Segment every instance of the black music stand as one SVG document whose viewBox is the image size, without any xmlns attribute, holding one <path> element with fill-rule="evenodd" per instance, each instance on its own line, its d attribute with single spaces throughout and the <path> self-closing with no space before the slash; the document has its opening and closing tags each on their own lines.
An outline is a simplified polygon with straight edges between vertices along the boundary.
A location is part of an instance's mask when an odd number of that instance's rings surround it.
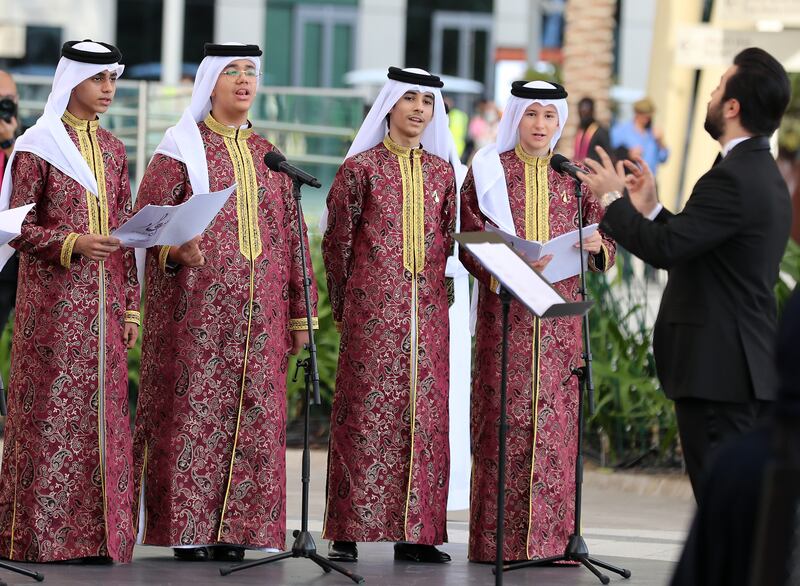
<svg viewBox="0 0 800 586">
<path fill-rule="evenodd" d="M 508 336 L 507 326 L 511 300 L 515 298 L 535 316 L 544 319 L 565 316 L 584 316 L 592 305 L 591 301 L 568 302 L 536 271 L 530 267 L 527 261 L 502 239 L 499 234 L 490 232 L 457 233 L 454 237 L 501 284 L 499 296 L 502 304 L 502 329 L 503 333 L 501 363 L 498 482 L 497 499 L 496 560 L 494 569 L 496 586 L 501 586 L 503 579 L 503 561 L 505 486 L 505 457 L 507 424 L 506 417 L 506 403 Z"/>
</svg>

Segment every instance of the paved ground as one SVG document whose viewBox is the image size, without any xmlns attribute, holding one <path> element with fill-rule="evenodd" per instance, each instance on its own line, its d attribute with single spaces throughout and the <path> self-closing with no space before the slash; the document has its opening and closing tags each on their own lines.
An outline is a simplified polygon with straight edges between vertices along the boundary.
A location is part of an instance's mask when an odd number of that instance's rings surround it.
<svg viewBox="0 0 800 586">
<path fill-rule="evenodd" d="M 583 532 L 592 555 L 612 564 L 630 569 L 633 575 L 629 581 L 611 573 L 611 584 L 628 584 L 640 586 L 667 586 L 694 508 L 687 482 L 681 478 L 612 474 L 589 470 L 584 483 Z M 352 582 L 337 574 L 324 575 L 313 562 L 302 559 L 291 559 L 221 577 L 215 562 L 192 564 L 173 562 L 170 549 L 138 546 L 133 564 L 108 567 L 88 567 L 65 565 L 24 565 L 46 575 L 46 583 L 68 586 L 89 584 L 118 585 L 186 585 L 197 586 L 215 584 L 223 586 L 262 585 L 345 585 Z M 361 561 L 347 568 L 364 575 L 368 584 L 384 586 L 414 586 L 421 585 L 466 586 L 496 583 L 489 566 L 468 563 L 466 559 L 467 511 L 456 511 L 449 515 L 448 532 L 451 541 L 442 548 L 453 556 L 453 563 L 444 566 L 407 564 L 392 561 L 392 544 L 363 544 L 359 546 Z M 579 567 L 526 568 L 506 574 L 503 583 L 508 586 L 531 584 L 559 586 L 592 586 L 600 582 L 586 570 Z M 312 474 L 310 508 L 310 526 L 322 553 L 327 544 L 319 538 L 324 507 L 325 451 L 313 451 L 312 456 Z M 299 528 L 301 452 L 291 449 L 287 454 L 288 478 L 288 531 Z M 31 579 L 1 570 L 0 578 L 10 585 L 34 584 Z M 266 554 L 248 552 L 247 559 L 256 559 Z"/>
<path fill-rule="evenodd" d="M 583 533 L 593 555 L 635 558 L 672 562 L 677 561 L 694 511 L 694 501 L 686 478 L 656 477 L 640 474 L 612 474 L 589 469 L 585 474 L 583 498 Z M 324 486 L 326 470 L 326 452 L 312 451 L 311 468 L 310 531 L 321 531 L 324 508 Z M 299 526 L 301 485 L 300 481 L 301 451 L 291 450 L 287 453 L 288 530 Z M 451 543 L 467 543 L 468 511 L 449 512 L 448 535 Z"/>
<path fill-rule="evenodd" d="M 213 562 L 201 563 L 181 563 L 173 561 L 161 548 L 145 547 L 138 549 L 133 564 L 108 567 L 94 567 L 59 565 L 39 565 L 34 568 L 46 574 L 45 585 L 75 586 L 91 584 L 122 586 L 182 585 L 201 586 L 216 584 L 223 586 L 285 585 L 344 586 L 353 583 L 345 577 L 335 573 L 326 575 L 313 563 L 304 559 L 291 559 L 249 569 L 224 577 L 219 574 L 219 566 Z M 360 548 L 361 562 L 347 566 L 353 571 L 359 572 L 370 586 L 457 586 L 490 585 L 496 583 L 490 566 L 466 563 L 466 544 L 452 544 L 448 548 L 455 558 L 452 563 L 445 565 L 421 565 L 392 561 L 392 544 L 369 544 Z M 502 580 L 505 586 L 539 585 L 558 586 L 595 586 L 600 582 L 586 570 L 580 567 L 550 567 L 536 569 L 530 568 L 507 573 Z M 628 584 L 632 586 L 665 586 L 673 569 L 671 562 L 609 557 L 604 560 L 630 569 L 633 575 L 629 581 L 612 574 L 611 585 Z M 35 585 L 33 580 L 7 572 L 0 572 L 0 576 L 11 586 Z"/>
</svg>

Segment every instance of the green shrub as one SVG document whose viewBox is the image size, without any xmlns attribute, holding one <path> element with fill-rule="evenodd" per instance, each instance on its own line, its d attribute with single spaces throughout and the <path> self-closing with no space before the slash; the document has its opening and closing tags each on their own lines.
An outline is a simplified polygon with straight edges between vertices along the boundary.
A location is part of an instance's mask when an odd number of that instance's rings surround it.
<svg viewBox="0 0 800 586">
<path fill-rule="evenodd" d="M 586 444 L 590 452 L 594 452 L 603 465 L 623 466 L 640 461 L 649 455 L 648 464 L 669 465 L 676 463 L 677 427 L 672 402 L 665 397 L 658 381 L 651 347 L 652 329 L 645 318 L 646 300 L 642 285 L 622 278 L 625 271 L 620 266 L 613 284 L 605 274 L 588 274 L 587 284 L 589 295 L 595 303 L 590 313 L 590 328 L 593 359 L 593 378 L 595 389 L 595 413 L 587 418 Z M 624 255 L 618 255 L 617 262 L 624 265 Z"/>
<path fill-rule="evenodd" d="M 789 241 L 781 263 L 779 280 L 775 287 L 775 291 L 779 309 L 779 314 L 782 310 L 783 306 L 793 291 L 798 281 L 800 281 L 800 246 L 791 239 Z"/>
<path fill-rule="evenodd" d="M 318 291 L 318 310 L 319 329 L 315 331 L 315 338 L 319 375 L 320 398 L 322 403 L 320 411 L 316 411 L 320 407 L 312 407 L 312 412 L 316 419 L 326 422 L 332 402 L 338 358 L 340 336 L 334 324 L 329 300 L 321 248 L 321 238 L 317 236 L 311 239 L 310 245 L 312 262 Z M 297 360 L 307 358 L 309 354 L 304 349 L 299 356 L 290 358 L 287 381 L 287 414 L 290 421 L 302 418 L 304 380 L 301 371 L 297 377 L 297 381 L 293 380 L 296 369 Z M 319 435 L 327 431 L 327 424 L 323 429 L 315 429 L 315 435 Z"/>
</svg>

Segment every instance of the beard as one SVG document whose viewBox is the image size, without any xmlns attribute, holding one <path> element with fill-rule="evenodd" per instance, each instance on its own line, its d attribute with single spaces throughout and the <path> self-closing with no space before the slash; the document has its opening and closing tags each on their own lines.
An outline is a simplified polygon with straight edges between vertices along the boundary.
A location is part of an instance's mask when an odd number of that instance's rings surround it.
<svg viewBox="0 0 800 586">
<path fill-rule="evenodd" d="M 717 140 L 721 137 L 725 129 L 725 123 L 722 114 L 722 109 L 721 104 L 714 106 L 709 106 L 704 123 L 704 130 L 710 135 L 712 139 Z"/>
</svg>

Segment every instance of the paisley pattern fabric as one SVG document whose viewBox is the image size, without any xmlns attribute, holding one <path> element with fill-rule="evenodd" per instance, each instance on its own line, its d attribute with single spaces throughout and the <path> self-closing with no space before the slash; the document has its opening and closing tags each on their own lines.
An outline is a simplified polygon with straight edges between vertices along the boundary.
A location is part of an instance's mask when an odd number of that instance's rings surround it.
<svg viewBox="0 0 800 586">
<path fill-rule="evenodd" d="M 36 204 L 23 223 L 21 236 L 11 243 L 20 251 L 19 275 L 6 430 L 0 486 L 0 557 L 16 560 L 43 562 L 91 556 L 108 556 L 117 561 L 130 562 L 134 540 L 131 510 L 133 498 L 132 461 L 126 352 L 122 329 L 126 316 L 138 321 L 139 293 L 133 250 L 122 248 L 102 263 L 71 253 L 78 234 L 109 233 L 131 215 L 130 186 L 124 145 L 96 123 L 68 117 L 67 132 L 80 150 L 90 149 L 97 157 L 88 161 L 100 183 L 101 198 L 87 192 L 79 183 L 30 152 L 17 152 L 12 167 L 14 185 L 10 206 Z"/>
<path fill-rule="evenodd" d="M 578 392 L 576 379 L 570 376 L 571 369 L 581 365 L 581 324 L 579 318 L 536 319 L 516 301 L 512 301 L 509 313 L 507 387 L 507 424 L 504 560 L 523 560 L 561 555 L 574 528 L 575 467 L 577 452 Z M 474 561 L 494 561 L 496 553 L 498 434 L 502 333 L 502 306 L 489 274 L 463 249 L 460 256 L 464 266 L 480 281 L 471 408 L 471 436 L 473 460 L 470 528 L 468 557 Z M 547 240 L 577 228 L 578 212 L 573 179 L 549 169 L 548 158 L 537 159 L 510 151 L 500 154 L 508 188 L 510 204 L 517 234 L 531 240 Z M 473 176 L 470 170 L 462 189 L 461 228 L 464 232 L 484 230 L 487 220 L 478 207 Z M 590 258 L 590 268 L 611 266 L 615 250 L 614 242 L 603 236 L 603 253 Z M 554 286 L 566 299 L 579 299 L 579 276 L 558 282 Z M 593 197 L 585 198 L 584 224 L 599 222 L 603 212 Z"/>
<path fill-rule="evenodd" d="M 281 548 L 285 545 L 285 485 L 286 379 L 292 329 L 307 328 L 295 204 L 289 179 L 268 169 L 262 159 L 275 147 L 252 131 L 227 128 L 210 117 L 198 125 L 206 150 L 211 190 L 221 190 L 237 181 L 237 189 L 200 239 L 205 264 L 199 268 L 165 268 L 166 255 L 157 249 L 147 250 L 146 297 L 141 379 L 134 447 L 137 495 L 144 517 L 138 519 L 139 535 L 144 543 L 161 546 L 222 543 Z M 149 165 L 140 187 L 137 205 L 181 203 L 193 195 L 184 163 L 157 153 Z M 312 304 L 316 309 L 316 287 L 312 287 Z M 302 237 L 308 246 L 304 225 Z"/>
<path fill-rule="evenodd" d="M 419 149 L 406 149 L 388 141 L 343 162 L 328 195 L 329 224 L 322 243 L 334 320 L 341 325 L 342 334 L 331 421 L 325 538 L 359 542 L 404 540 L 425 544 L 439 544 L 446 540 L 446 506 L 449 476 L 448 414 L 449 353 L 448 299 L 445 280 L 445 265 L 452 248 L 456 198 L 453 170 L 446 161 Z"/>
</svg>

